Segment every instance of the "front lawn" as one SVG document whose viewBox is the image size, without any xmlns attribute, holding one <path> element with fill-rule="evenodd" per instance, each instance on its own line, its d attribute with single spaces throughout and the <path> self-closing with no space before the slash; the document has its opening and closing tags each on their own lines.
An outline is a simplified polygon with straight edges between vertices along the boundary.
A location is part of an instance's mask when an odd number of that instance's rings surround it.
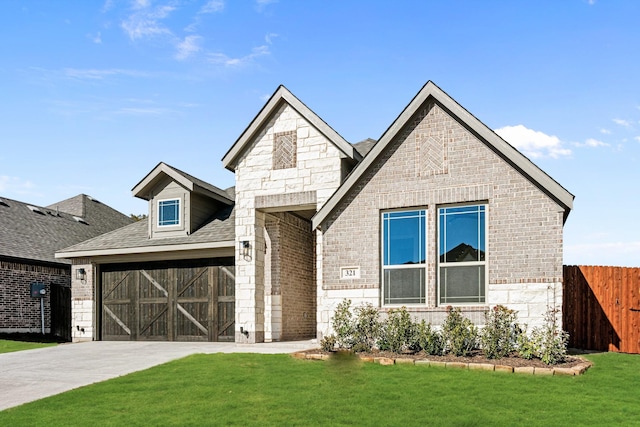
<svg viewBox="0 0 640 427">
<path fill-rule="evenodd" d="M 5 353 L 26 350 L 57 345 L 56 343 L 46 342 L 47 343 L 33 342 L 18 341 L 10 340 L 0 339 L 0 353 Z"/>
<path fill-rule="evenodd" d="M 574 377 L 548 377 L 406 365 L 384 366 L 353 361 L 329 362 L 297 360 L 285 355 L 228 354 L 196 355 L 147 370 L 86 387 L 0 412 L 0 425 L 22 426 L 81 425 L 145 426 L 260 425 L 462 425 L 466 426 L 507 425 L 619 425 L 640 424 L 640 402 L 637 390 L 640 383 L 640 356 L 610 353 L 589 355 L 594 365 L 585 375 Z"/>
</svg>

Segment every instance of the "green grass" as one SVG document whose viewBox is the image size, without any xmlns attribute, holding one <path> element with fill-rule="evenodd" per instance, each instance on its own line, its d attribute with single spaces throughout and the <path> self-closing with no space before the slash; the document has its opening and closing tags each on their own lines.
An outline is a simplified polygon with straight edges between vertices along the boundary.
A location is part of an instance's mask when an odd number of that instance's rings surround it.
<svg viewBox="0 0 640 427">
<path fill-rule="evenodd" d="M 56 343 L 51 343 L 27 342 L 10 340 L 0 339 L 0 353 L 5 353 L 26 350 L 57 345 Z"/>
<path fill-rule="evenodd" d="M 285 355 L 225 354 L 192 356 L 144 371 L 100 383 L 0 412 L 0 425 L 23 426 L 84 425 L 117 426 L 156 425 L 169 426 L 236 425 L 242 426 L 295 425 L 445 425 L 468 426 L 504 425 L 548 426 L 553 425 L 640 425 L 640 356 L 609 353 L 590 355 L 594 365 L 585 375 L 577 377 L 547 377 L 405 365 L 383 366 L 350 361 L 328 362 L 297 360 Z"/>
</svg>

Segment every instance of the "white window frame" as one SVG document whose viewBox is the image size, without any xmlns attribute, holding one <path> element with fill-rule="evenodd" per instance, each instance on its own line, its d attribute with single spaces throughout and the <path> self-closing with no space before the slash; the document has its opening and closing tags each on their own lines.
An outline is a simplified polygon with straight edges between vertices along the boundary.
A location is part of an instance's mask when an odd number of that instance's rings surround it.
<svg viewBox="0 0 640 427">
<path fill-rule="evenodd" d="M 156 209 L 157 219 L 156 224 L 159 229 L 161 228 L 180 227 L 182 224 L 182 199 L 179 197 L 173 197 L 175 198 L 158 199 L 156 205 Z M 177 201 L 178 207 L 178 222 L 175 224 L 161 224 L 160 212 L 161 212 L 160 206 L 162 202 L 168 202 L 171 201 Z"/>
<path fill-rule="evenodd" d="M 388 209 L 380 212 L 380 219 L 381 223 L 380 230 L 380 259 L 381 273 L 380 277 L 381 289 L 381 306 L 388 307 L 415 306 L 424 306 L 428 304 L 428 291 L 427 293 L 428 284 L 427 267 L 429 263 L 428 256 L 428 235 L 427 231 L 429 227 L 428 208 L 424 206 L 422 207 L 417 207 L 397 209 Z M 385 251 L 385 237 L 384 233 L 385 229 L 385 214 L 394 213 L 397 212 L 423 212 L 424 218 L 424 229 L 422 231 L 424 242 L 424 256 L 425 262 L 416 264 L 386 265 L 384 257 Z M 423 269 L 424 282 L 421 296 L 424 300 L 424 303 L 385 303 L 385 293 L 387 289 L 385 278 L 385 271 L 396 269 Z"/>
<path fill-rule="evenodd" d="M 489 237 L 488 233 L 489 215 L 489 208 L 488 203 L 462 203 L 457 204 L 437 206 L 436 213 L 436 251 L 436 273 L 437 277 L 436 290 L 436 306 L 484 306 L 488 304 L 487 300 L 488 282 L 488 243 Z M 484 208 L 484 261 L 462 262 L 440 262 L 440 249 L 441 245 L 440 232 L 440 221 L 441 209 L 471 207 L 474 206 L 483 206 Z M 484 283 L 480 283 L 484 288 L 484 301 L 480 302 L 441 302 L 441 287 L 440 283 L 441 279 L 441 267 L 463 267 L 467 266 L 484 266 Z"/>
</svg>

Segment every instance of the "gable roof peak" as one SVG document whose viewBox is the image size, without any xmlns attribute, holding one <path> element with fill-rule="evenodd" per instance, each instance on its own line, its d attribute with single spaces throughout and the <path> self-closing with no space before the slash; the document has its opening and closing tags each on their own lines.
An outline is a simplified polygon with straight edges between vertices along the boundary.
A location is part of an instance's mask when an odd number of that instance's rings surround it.
<svg viewBox="0 0 640 427">
<path fill-rule="evenodd" d="M 222 161 L 225 168 L 234 171 L 241 157 L 252 140 L 268 122 L 283 103 L 287 103 L 291 107 L 322 134 L 342 152 L 345 157 L 349 159 L 354 163 L 360 161 L 362 157 L 358 151 L 314 112 L 301 101 L 290 91 L 281 83 L 265 104 L 223 157 Z"/>
<path fill-rule="evenodd" d="M 158 182 L 163 176 L 167 176 L 192 192 L 199 193 L 230 206 L 234 203 L 234 199 L 230 194 L 219 188 L 187 173 L 166 163 L 161 161 L 132 189 L 133 196 L 146 200 L 150 200 L 150 191 Z"/>
<path fill-rule="evenodd" d="M 565 209 L 565 221 L 572 208 L 574 196 L 520 152 L 504 140 L 430 80 L 429 80 L 413 98 L 400 114 L 384 132 L 376 144 L 372 146 L 366 157 L 358 164 L 341 185 L 314 216 L 312 220 L 313 229 L 319 227 L 355 184 L 380 156 L 416 113 L 429 99 L 433 99 L 452 117 L 473 133 L 482 141 L 531 182 Z"/>
</svg>

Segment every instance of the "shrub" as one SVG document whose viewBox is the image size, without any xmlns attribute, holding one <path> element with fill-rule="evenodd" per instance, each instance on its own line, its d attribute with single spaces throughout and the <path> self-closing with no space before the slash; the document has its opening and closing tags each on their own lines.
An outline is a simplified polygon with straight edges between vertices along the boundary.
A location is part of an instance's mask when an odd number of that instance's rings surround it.
<svg viewBox="0 0 640 427">
<path fill-rule="evenodd" d="M 380 336 L 381 328 L 381 323 L 379 320 L 379 311 L 372 304 L 368 303 L 355 308 L 355 314 L 353 334 L 354 336 L 354 343 L 353 350 L 357 352 L 366 351 L 370 351 L 376 344 Z"/>
<path fill-rule="evenodd" d="M 381 338 L 379 344 L 380 348 L 384 350 L 388 350 L 392 352 L 399 353 L 410 350 L 415 350 L 417 341 L 416 336 L 416 327 L 405 307 L 389 310 L 387 320 L 383 322 Z"/>
<path fill-rule="evenodd" d="M 327 351 L 329 352 L 334 350 L 336 345 L 336 336 L 333 334 L 323 337 L 320 343 L 320 346 L 323 351 Z"/>
<path fill-rule="evenodd" d="M 473 349 L 477 347 L 477 338 L 478 336 L 477 329 L 468 318 L 463 317 L 459 308 L 449 308 L 447 316 L 443 324 L 442 329 L 443 338 L 445 343 L 445 350 L 457 356 L 466 356 L 470 354 Z"/>
<path fill-rule="evenodd" d="M 417 326 L 417 344 L 419 349 L 430 355 L 442 355 L 444 351 L 444 342 L 441 334 L 436 330 L 432 328 L 431 324 L 427 324 L 423 319 Z"/>
<path fill-rule="evenodd" d="M 520 356 L 527 359 L 535 357 L 540 359 L 544 363 L 548 365 L 561 363 L 565 360 L 567 352 L 568 334 L 566 331 L 562 331 L 558 326 L 556 318 L 558 310 L 549 308 L 545 316 L 545 324 L 541 327 L 533 328 L 530 337 L 523 333 L 518 337 L 518 351 Z"/>
<path fill-rule="evenodd" d="M 507 356 L 515 350 L 518 337 L 520 332 L 520 328 L 516 321 L 517 316 L 514 310 L 511 310 L 499 304 L 485 314 L 486 321 L 480 337 L 482 349 L 485 356 L 490 359 L 497 359 Z"/>
<path fill-rule="evenodd" d="M 351 299 L 345 299 L 335 307 L 336 309 L 332 318 L 332 323 L 335 333 L 336 343 L 339 348 L 350 349 L 354 346 L 354 322 L 352 318 L 351 307 Z"/>
</svg>

